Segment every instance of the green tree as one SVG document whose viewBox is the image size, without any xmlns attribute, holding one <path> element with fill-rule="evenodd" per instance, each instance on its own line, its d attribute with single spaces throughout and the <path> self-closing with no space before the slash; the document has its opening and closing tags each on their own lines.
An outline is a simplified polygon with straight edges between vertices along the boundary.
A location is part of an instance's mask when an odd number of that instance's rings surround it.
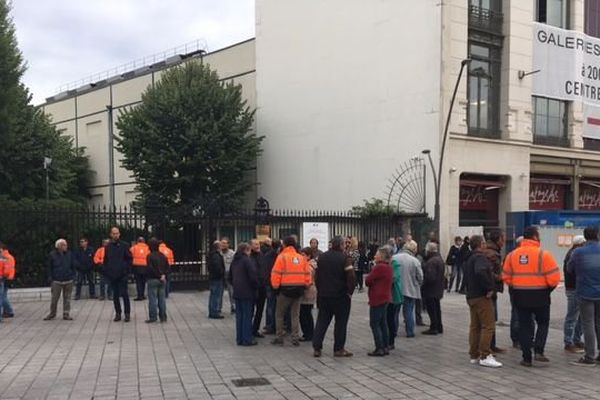
<svg viewBox="0 0 600 400">
<path fill-rule="evenodd" d="M 222 82 L 213 70 L 199 62 L 191 61 L 181 66 L 166 71 L 159 82 L 145 91 L 142 96 L 142 103 L 121 113 L 117 123 L 120 133 L 116 147 L 124 155 L 123 166 L 132 172 L 136 179 L 139 192 L 138 204 L 146 207 L 153 206 L 168 209 L 170 215 L 191 213 L 211 214 L 234 210 L 240 206 L 245 195 L 255 183 L 247 177 L 255 167 L 256 160 L 261 152 L 260 144 L 263 138 L 256 135 L 252 129 L 254 114 L 243 99 L 241 86 Z"/>
<path fill-rule="evenodd" d="M 400 214 L 398 210 L 394 209 L 394 207 L 385 204 L 383 200 L 374 198 L 370 200 L 364 200 L 364 204 L 361 206 L 356 206 L 352 207 L 351 211 L 356 214 L 365 217 L 393 216 Z"/>
<path fill-rule="evenodd" d="M 26 67 L 17 43 L 14 25 L 10 16 L 10 7 L 6 0 L 0 0 L 0 196 L 13 200 L 32 199 L 45 199 L 45 181 L 44 156 L 53 159 L 49 172 L 51 199 L 65 199 L 77 202 L 85 201 L 90 176 L 88 162 L 81 149 L 74 149 L 71 138 L 60 135 L 52 125 L 48 117 L 39 109 L 30 104 L 31 98 L 29 90 L 20 82 Z"/>
</svg>

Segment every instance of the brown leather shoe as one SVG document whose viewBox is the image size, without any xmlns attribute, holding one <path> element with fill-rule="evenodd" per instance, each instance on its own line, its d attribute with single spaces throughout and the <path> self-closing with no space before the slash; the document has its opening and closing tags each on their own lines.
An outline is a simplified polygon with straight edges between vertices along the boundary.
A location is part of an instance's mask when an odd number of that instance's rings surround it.
<svg viewBox="0 0 600 400">
<path fill-rule="evenodd" d="M 321 351 L 322 350 L 314 350 L 313 355 L 316 358 L 320 358 L 322 354 Z"/>
<path fill-rule="evenodd" d="M 534 358 L 535 361 L 539 362 L 543 362 L 546 363 L 551 361 L 547 358 L 547 357 L 542 354 L 536 354 Z"/>
<path fill-rule="evenodd" d="M 532 362 L 528 361 L 522 360 L 520 363 L 521 366 L 528 367 L 533 367 Z"/>
<path fill-rule="evenodd" d="M 576 354 L 580 354 L 584 352 L 584 350 L 574 345 L 570 344 L 569 345 L 565 345 L 564 350 L 569 353 Z"/>
<path fill-rule="evenodd" d="M 343 349 L 335 352 L 334 353 L 334 357 L 352 357 L 353 355 L 354 354 L 344 349 Z"/>
</svg>

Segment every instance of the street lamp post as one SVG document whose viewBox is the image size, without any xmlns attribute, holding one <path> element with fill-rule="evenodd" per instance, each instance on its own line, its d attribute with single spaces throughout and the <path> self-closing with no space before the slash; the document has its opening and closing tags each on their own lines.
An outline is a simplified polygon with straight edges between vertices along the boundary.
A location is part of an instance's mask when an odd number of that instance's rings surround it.
<svg viewBox="0 0 600 400">
<path fill-rule="evenodd" d="M 45 172 L 45 188 L 46 200 L 48 201 L 50 196 L 49 195 L 49 168 L 52 162 L 52 159 L 48 157 L 44 157 L 43 165 Z"/>
<path fill-rule="evenodd" d="M 441 145 L 439 161 L 437 172 L 434 166 L 431 155 L 431 151 L 428 149 L 422 151 L 422 153 L 427 155 L 428 157 L 434 179 L 435 198 L 434 213 L 434 224 L 437 237 L 439 241 L 440 229 L 440 191 L 442 176 L 443 161 L 445 153 L 445 149 L 447 140 L 450 121 L 455 100 L 464 68 L 471 62 L 471 59 L 465 59 L 461 61 L 461 65 L 459 73 L 457 77 L 448 112 Z"/>
<path fill-rule="evenodd" d="M 440 206 L 439 201 L 440 203 L 440 198 L 439 179 L 441 178 L 435 168 L 431 154 L 431 150 L 427 149 L 422 151 L 422 154 L 427 155 L 432 172 L 434 184 L 434 198 L 435 202 L 434 209 L 434 226 L 436 230 L 436 234 L 440 235 L 439 234 L 439 228 Z"/>
</svg>

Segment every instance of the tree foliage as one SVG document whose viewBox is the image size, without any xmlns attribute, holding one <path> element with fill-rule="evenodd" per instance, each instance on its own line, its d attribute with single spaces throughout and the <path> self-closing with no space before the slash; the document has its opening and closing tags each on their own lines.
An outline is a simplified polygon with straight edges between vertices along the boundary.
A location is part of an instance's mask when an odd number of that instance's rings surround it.
<svg viewBox="0 0 600 400">
<path fill-rule="evenodd" d="M 20 81 L 26 68 L 17 43 L 14 25 L 9 14 L 10 8 L 6 0 L 0 0 L 0 195 L 13 200 L 45 198 L 45 171 L 43 167 L 44 157 L 53 159 L 49 172 L 50 184 L 50 194 L 52 199 L 67 199 L 78 203 L 86 199 L 90 176 L 88 162 L 81 149 L 74 149 L 71 138 L 60 135 L 52 125 L 48 117 L 39 109 L 30 104 L 31 98 L 29 91 Z"/>
<path fill-rule="evenodd" d="M 252 130 L 254 111 L 249 109 L 242 97 L 242 86 L 222 82 L 216 73 L 207 66 L 195 61 L 190 61 L 183 65 L 166 71 L 159 82 L 145 91 L 140 105 L 125 111 L 118 118 L 117 126 L 120 131 L 117 147 L 124 157 L 123 166 L 132 172 L 136 179 L 139 192 L 138 204 L 147 207 L 151 206 L 183 213 L 215 213 L 229 211 L 240 206 L 243 199 L 254 183 L 246 177 L 255 168 L 256 160 L 261 151 L 260 145 L 263 138 L 256 135 Z"/>
<path fill-rule="evenodd" d="M 370 200 L 365 200 L 363 206 L 354 206 L 351 211 L 356 214 L 365 217 L 392 216 L 399 215 L 398 211 L 393 207 L 385 204 L 383 200 L 374 198 Z"/>
</svg>

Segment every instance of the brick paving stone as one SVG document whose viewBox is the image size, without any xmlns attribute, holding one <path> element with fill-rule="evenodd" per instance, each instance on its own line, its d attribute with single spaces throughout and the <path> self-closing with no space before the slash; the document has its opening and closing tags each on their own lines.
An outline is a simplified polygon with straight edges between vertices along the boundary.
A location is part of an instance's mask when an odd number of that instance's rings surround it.
<svg viewBox="0 0 600 400">
<path fill-rule="evenodd" d="M 365 355 L 373 346 L 367 316 L 366 293 L 354 296 L 347 346 L 356 356 L 349 359 L 332 358 L 332 328 L 328 334 L 321 359 L 313 359 L 310 343 L 296 348 L 287 343 L 283 348 L 269 345 L 269 338 L 260 340 L 257 347 L 245 348 L 234 346 L 234 318 L 228 315 L 224 320 L 207 320 L 206 315 L 208 293 L 174 293 L 168 302 L 169 323 L 146 325 L 147 304 L 139 302 L 132 303 L 134 319 L 129 324 L 112 322 L 112 302 L 89 300 L 72 302 L 74 321 L 41 321 L 48 310 L 48 302 L 15 302 L 17 318 L 4 320 L 0 325 L 0 399 L 236 399 L 424 399 L 453 400 L 470 399 L 600 399 L 598 380 L 600 368 L 582 369 L 569 366 L 568 362 L 578 358 L 562 351 L 562 323 L 566 305 L 564 291 L 560 289 L 553 293 L 552 321 L 546 354 L 551 360 L 549 366 L 526 369 L 519 366 L 520 353 L 512 349 L 498 358 L 506 364 L 502 369 L 491 370 L 468 364 L 467 348 L 468 310 L 462 295 L 449 294 L 442 301 L 443 318 L 446 328 L 443 336 L 405 338 L 402 326 L 396 348 L 389 357 L 375 359 Z M 271 385 L 239 388 L 232 384 L 232 379 L 265 377 Z M 497 328 L 499 346 L 510 348 L 509 326 Z M 500 320 L 508 321 L 510 315 L 507 295 L 500 295 Z"/>
</svg>

